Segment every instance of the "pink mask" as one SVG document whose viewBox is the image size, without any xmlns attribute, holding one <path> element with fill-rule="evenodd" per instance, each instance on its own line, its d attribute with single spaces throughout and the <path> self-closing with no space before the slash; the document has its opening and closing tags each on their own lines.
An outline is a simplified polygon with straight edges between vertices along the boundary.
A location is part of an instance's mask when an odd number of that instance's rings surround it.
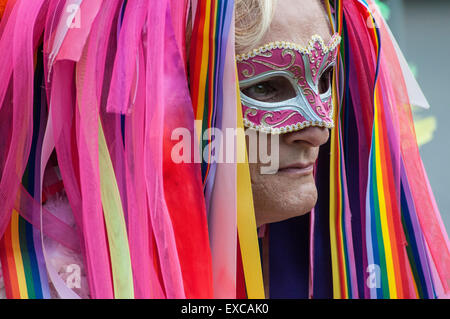
<svg viewBox="0 0 450 319">
<path fill-rule="evenodd" d="M 244 125 L 262 132 L 274 134 L 285 133 L 299 130 L 311 126 L 318 126 L 330 128 L 334 126 L 333 118 L 332 91 L 331 81 L 333 68 L 335 64 L 338 48 L 341 38 L 338 34 L 334 34 L 327 46 L 319 35 L 313 36 L 307 48 L 291 43 L 282 41 L 268 44 L 247 54 L 236 55 L 244 121 Z"/>
</svg>

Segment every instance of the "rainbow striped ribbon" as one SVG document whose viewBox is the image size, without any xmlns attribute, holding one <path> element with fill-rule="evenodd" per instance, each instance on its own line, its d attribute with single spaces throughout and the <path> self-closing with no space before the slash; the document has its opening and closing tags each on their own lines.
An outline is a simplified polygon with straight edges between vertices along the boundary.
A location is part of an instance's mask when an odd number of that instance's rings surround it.
<svg viewBox="0 0 450 319">
<path fill-rule="evenodd" d="M 205 196 L 208 203 L 214 181 L 216 164 L 210 160 L 214 155 L 214 150 L 211 146 L 211 141 L 213 133 L 212 128 L 220 128 L 222 116 L 223 100 L 223 84 L 225 56 L 230 23 L 234 7 L 234 1 L 230 0 L 210 0 L 208 1 L 199 1 L 197 9 L 191 43 L 192 43 L 190 55 L 190 84 L 195 119 L 202 122 L 201 128 L 197 128 L 198 137 L 206 137 L 200 143 L 202 159 L 202 177 L 205 190 Z"/>
<path fill-rule="evenodd" d="M 331 22 L 342 36 L 341 55 L 336 68 L 334 99 L 338 111 L 335 115 L 336 128 L 331 133 L 329 226 L 330 234 L 331 264 L 334 298 L 436 298 L 427 252 L 427 248 L 418 218 L 404 165 L 405 160 L 400 152 L 399 130 L 392 98 L 391 81 L 387 72 L 381 49 L 382 41 L 380 31 L 367 1 L 357 0 L 345 3 L 348 9 L 356 7 L 361 17 L 350 16 L 345 10 L 343 1 L 334 1 L 334 17 L 331 11 L 330 3 L 326 3 Z M 359 59 L 365 54 L 366 63 L 371 63 L 370 59 L 375 58 L 374 72 L 367 70 L 367 74 L 373 76 L 372 107 L 373 116 L 368 110 L 357 110 L 353 112 L 364 112 L 358 129 L 369 133 L 367 162 L 352 163 L 354 169 L 365 166 L 367 170 L 367 184 L 361 185 L 351 179 L 346 171 L 348 156 L 353 159 L 351 144 L 356 140 L 349 141 L 349 126 L 355 125 L 354 119 L 350 119 L 352 104 L 351 100 L 360 94 L 354 86 L 350 90 L 350 82 L 355 80 L 350 78 L 349 70 L 354 48 L 350 46 L 349 28 L 358 41 L 368 41 L 361 44 L 366 47 Z M 354 199 L 360 195 L 352 195 L 353 203 L 349 198 L 348 187 L 349 183 L 361 189 L 365 186 L 365 198 Z M 365 26 L 364 30 L 355 29 L 355 22 Z M 354 239 L 359 251 L 356 259 L 356 248 L 352 246 Z M 367 141 L 358 140 L 359 148 Z M 355 229 L 359 229 L 360 235 L 352 233 Z"/>
<path fill-rule="evenodd" d="M 40 245 L 39 235 L 32 225 L 22 218 L 16 210 L 14 210 L 11 217 L 11 221 L 0 243 L 0 258 L 2 267 L 7 299 L 49 299 L 50 296 L 45 266 L 42 253 L 42 248 Z"/>
<path fill-rule="evenodd" d="M 333 79 L 333 102 L 335 106 L 339 106 L 334 114 L 334 120 L 337 126 L 331 131 L 330 144 L 331 149 L 330 164 L 330 203 L 329 207 L 330 219 L 330 241 L 332 268 L 333 290 L 333 294 L 335 298 L 357 298 L 355 264 L 353 254 L 352 234 L 348 227 L 351 220 L 351 212 L 349 206 L 349 201 L 346 189 L 344 149 L 342 134 L 344 128 L 340 117 L 343 116 L 345 110 L 341 107 L 344 103 L 344 97 L 339 102 L 338 91 L 338 83 L 343 86 L 345 83 L 339 83 L 337 76 L 341 69 L 345 70 L 345 60 L 338 59 L 335 72 Z M 327 1 L 327 9 L 332 25 L 336 28 L 338 33 L 343 37 L 343 9 L 341 1 L 337 1 L 335 5 L 335 21 L 333 21 L 329 2 Z M 345 57 L 345 47 L 341 45 L 341 55 Z"/>
<path fill-rule="evenodd" d="M 420 296 L 425 297 L 424 281 L 419 279 L 419 273 L 423 274 L 423 268 L 419 269 L 416 258 L 420 252 L 406 244 L 412 242 L 415 236 L 411 229 L 405 229 L 406 223 L 417 214 L 412 212 L 413 207 L 401 203 L 400 196 L 406 199 L 404 190 L 409 188 L 406 175 L 401 180 L 401 195 L 399 191 L 399 185 L 396 180 L 400 173 L 393 162 L 392 155 L 395 151 L 395 144 L 390 141 L 388 125 L 390 120 L 387 116 L 386 111 L 389 102 L 383 94 L 384 82 L 379 78 L 380 52 L 381 48 L 379 31 L 374 22 L 374 37 L 377 50 L 378 63 L 377 68 L 377 80 L 374 92 L 374 116 L 369 166 L 369 177 L 367 197 L 367 214 L 366 225 L 368 230 L 367 238 L 368 264 L 378 265 L 380 279 L 379 285 L 370 289 L 370 298 L 416 298 Z M 412 269 L 415 269 L 415 275 L 411 277 Z M 408 256 L 405 256 L 405 249 L 408 249 Z M 418 236 L 420 236 L 420 230 L 416 230 Z M 426 297 L 431 297 L 427 292 Z M 416 243 L 413 247 L 417 247 Z"/>
</svg>

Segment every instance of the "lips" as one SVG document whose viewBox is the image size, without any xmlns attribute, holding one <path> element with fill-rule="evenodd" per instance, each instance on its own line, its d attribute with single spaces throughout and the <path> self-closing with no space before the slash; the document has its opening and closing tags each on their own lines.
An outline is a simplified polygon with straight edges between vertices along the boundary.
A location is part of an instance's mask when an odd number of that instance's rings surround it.
<svg viewBox="0 0 450 319">
<path fill-rule="evenodd" d="M 292 175 L 299 176 L 303 176 L 308 175 L 312 173 L 314 168 L 314 162 L 303 163 L 299 162 L 300 163 L 295 163 L 291 164 L 281 167 L 278 169 L 278 173 Z"/>
</svg>

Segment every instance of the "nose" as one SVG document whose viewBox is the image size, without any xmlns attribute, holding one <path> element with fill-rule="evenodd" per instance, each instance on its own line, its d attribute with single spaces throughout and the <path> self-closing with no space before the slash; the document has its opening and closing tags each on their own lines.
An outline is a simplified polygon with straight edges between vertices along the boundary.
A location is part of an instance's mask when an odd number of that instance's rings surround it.
<svg viewBox="0 0 450 319">
<path fill-rule="evenodd" d="M 297 131 L 288 133 L 282 135 L 283 140 L 288 144 L 294 145 L 301 143 L 307 143 L 314 147 L 318 147 L 324 144 L 328 141 L 329 135 L 329 129 L 322 127 L 311 127 Z"/>
</svg>

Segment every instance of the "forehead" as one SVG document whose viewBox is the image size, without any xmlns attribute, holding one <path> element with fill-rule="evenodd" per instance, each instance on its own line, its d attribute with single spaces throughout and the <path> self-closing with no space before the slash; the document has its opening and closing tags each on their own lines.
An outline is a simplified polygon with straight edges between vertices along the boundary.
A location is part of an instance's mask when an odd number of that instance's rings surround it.
<svg viewBox="0 0 450 319">
<path fill-rule="evenodd" d="M 260 41 L 257 46 L 258 47 L 270 42 L 281 41 L 287 41 L 306 46 L 313 35 L 317 34 L 322 37 L 325 43 L 328 43 L 332 35 L 332 31 L 324 5 L 322 0 L 278 0 L 275 7 L 273 19 L 268 31 Z"/>
</svg>

